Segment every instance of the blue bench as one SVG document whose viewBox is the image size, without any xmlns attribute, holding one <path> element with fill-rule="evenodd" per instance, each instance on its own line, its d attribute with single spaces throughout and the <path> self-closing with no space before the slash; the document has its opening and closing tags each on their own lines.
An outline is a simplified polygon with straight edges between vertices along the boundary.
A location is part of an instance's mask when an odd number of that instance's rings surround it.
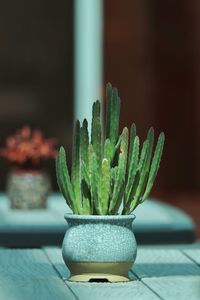
<svg viewBox="0 0 200 300">
<path fill-rule="evenodd" d="M 48 202 L 47 209 L 41 210 L 33 210 L 29 211 L 15 210 L 10 209 L 8 200 L 6 194 L 0 194 L 0 246 L 9 247 L 38 247 L 50 245 L 61 245 L 66 229 L 67 225 L 63 217 L 64 213 L 70 212 L 69 208 L 67 207 L 63 198 L 60 194 L 53 194 L 49 197 Z M 183 244 L 195 242 L 195 226 L 191 218 L 182 211 L 170 205 L 152 199 L 145 202 L 145 203 L 137 208 L 135 212 L 136 218 L 133 227 L 138 244 Z"/>
</svg>

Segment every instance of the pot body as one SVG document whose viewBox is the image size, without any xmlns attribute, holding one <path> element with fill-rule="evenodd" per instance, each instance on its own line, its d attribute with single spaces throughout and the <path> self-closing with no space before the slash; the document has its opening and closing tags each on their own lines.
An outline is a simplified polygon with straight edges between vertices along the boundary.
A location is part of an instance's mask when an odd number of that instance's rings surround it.
<svg viewBox="0 0 200 300">
<path fill-rule="evenodd" d="M 68 228 L 64 238 L 62 250 L 63 258 L 71 273 L 71 280 L 86 281 L 96 278 L 104 278 L 108 281 L 127 281 L 128 276 L 128 272 L 132 266 L 135 260 L 137 252 L 137 246 L 133 231 L 132 230 L 132 223 L 135 218 L 135 215 L 120 216 L 122 215 L 112 216 L 87 216 L 66 214 L 65 218 L 68 224 Z"/>
<path fill-rule="evenodd" d="M 51 186 L 49 177 L 46 173 L 42 171 L 22 170 L 12 170 L 8 176 L 7 185 L 7 191 L 11 204 L 11 208 L 18 209 L 36 209 L 45 208 L 48 195 L 50 191 Z"/>
</svg>

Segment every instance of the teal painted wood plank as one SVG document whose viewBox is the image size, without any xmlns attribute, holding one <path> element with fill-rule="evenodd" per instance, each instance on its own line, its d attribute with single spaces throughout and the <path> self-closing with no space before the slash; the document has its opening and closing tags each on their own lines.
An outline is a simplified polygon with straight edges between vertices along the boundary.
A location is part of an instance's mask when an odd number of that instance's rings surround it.
<svg viewBox="0 0 200 300">
<path fill-rule="evenodd" d="M 144 283 L 156 293 L 163 299 L 170 300 L 182 300 L 186 299 L 195 300 L 200 300 L 200 269 L 192 260 L 182 253 L 182 251 L 168 248 L 164 249 L 158 249 L 148 248 L 144 249 L 140 248 L 138 250 L 138 255 L 135 266 L 131 271 L 138 276 L 141 280 Z M 199 252 L 199 250 L 192 250 L 195 256 L 195 251 Z"/>
<path fill-rule="evenodd" d="M 140 248 L 139 246 L 135 265 L 133 267 L 133 273 L 137 275 L 139 278 L 150 277 L 184 276 L 193 275 L 200 275 L 200 268 L 196 265 L 187 257 L 179 250 L 166 248 L 166 249 Z"/>
<path fill-rule="evenodd" d="M 64 280 L 68 280 L 66 279 L 70 276 L 70 272 L 66 266 L 63 260 L 62 256 L 62 252 L 61 248 L 55 247 L 47 247 L 43 248 L 43 250 L 46 255 L 60 275 Z"/>
<path fill-rule="evenodd" d="M 136 281 L 125 283 L 71 283 L 67 283 L 73 292 L 82 300 L 104 300 L 102 299 L 109 300 L 148 300 L 161 299 L 140 281 L 136 280 Z"/>
<path fill-rule="evenodd" d="M 183 253 L 186 255 L 195 262 L 199 265 L 200 265 L 200 249 L 199 249 L 187 249 L 183 250 Z M 200 248 L 200 246 L 198 247 Z"/>
<path fill-rule="evenodd" d="M 157 278 L 144 278 L 142 281 L 161 297 L 161 299 L 168 300 L 199 300 L 200 298 L 200 276 L 194 276 L 188 275 L 190 276 L 169 276 Z"/>
<path fill-rule="evenodd" d="M 127 283 L 77 283 L 66 281 L 66 283 L 69 287 L 79 299 L 84 300 L 104 300 L 102 299 L 109 300 L 120 300 L 124 299 L 129 300 L 133 300 L 133 299 L 137 300 L 147 299 L 145 300 L 161 299 L 140 281 L 136 280 L 135 276 L 130 274 L 134 280 Z M 51 261 L 53 265 L 65 281 L 67 279 L 70 273 L 63 261 L 61 253 L 61 249 L 57 248 L 56 249 L 52 248 L 44 248 L 44 251 L 48 257 Z"/>
<path fill-rule="evenodd" d="M 54 269 L 45 255 L 42 250 L 16 250 L 0 249 L 0 299 L 5 300 L 37 300 L 64 300 L 69 299 L 73 300 L 77 299 L 65 284 Z"/>
</svg>

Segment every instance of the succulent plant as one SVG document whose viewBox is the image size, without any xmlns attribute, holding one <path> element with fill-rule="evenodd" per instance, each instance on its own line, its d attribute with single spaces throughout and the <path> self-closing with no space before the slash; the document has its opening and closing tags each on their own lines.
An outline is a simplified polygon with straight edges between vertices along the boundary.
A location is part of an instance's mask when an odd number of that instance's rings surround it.
<svg viewBox="0 0 200 300">
<path fill-rule="evenodd" d="M 15 135 L 9 136 L 6 141 L 6 146 L 2 149 L 0 149 L 0 156 L 4 157 L 10 162 L 16 165 L 32 167 L 39 165 L 43 161 L 51 158 L 55 158 L 57 155 L 57 151 L 55 148 L 55 139 L 45 139 L 41 131 L 39 130 L 31 130 L 30 126 L 25 126 L 17 131 Z"/>
<path fill-rule="evenodd" d="M 159 167 L 163 150 L 164 142 L 164 133 L 160 134 L 154 151 L 153 147 L 154 143 L 154 130 L 150 127 L 147 137 L 142 146 L 140 151 L 139 138 L 136 134 L 136 127 L 134 122 L 131 127 L 130 132 L 126 126 L 120 135 L 119 132 L 120 101 L 117 89 L 108 83 L 106 91 L 107 103 L 106 130 L 104 134 L 104 128 L 101 119 L 101 105 L 99 101 L 94 102 L 92 110 L 91 139 L 89 138 L 88 127 L 88 123 L 85 118 L 82 124 L 77 120 L 74 131 L 71 175 L 70 177 L 66 160 L 66 152 L 62 146 L 56 159 L 56 169 L 58 185 L 68 205 L 75 214 L 114 215 L 119 213 L 124 214 L 130 214 L 136 207 L 147 199 L 153 186 Z M 119 210 L 122 204 L 122 211 Z"/>
</svg>

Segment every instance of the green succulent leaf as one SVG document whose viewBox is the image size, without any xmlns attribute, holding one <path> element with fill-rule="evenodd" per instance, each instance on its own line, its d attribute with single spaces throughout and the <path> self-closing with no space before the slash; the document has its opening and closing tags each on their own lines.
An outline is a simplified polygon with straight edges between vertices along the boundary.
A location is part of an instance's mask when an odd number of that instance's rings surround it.
<svg viewBox="0 0 200 300">
<path fill-rule="evenodd" d="M 86 165 L 84 161 L 81 161 L 81 174 L 82 174 L 81 178 L 86 182 L 88 186 L 90 186 L 90 182 L 89 169 L 89 164 L 88 162 L 88 167 L 87 169 Z"/>
<path fill-rule="evenodd" d="M 91 144 L 93 145 L 94 153 L 95 151 L 98 167 L 99 170 L 101 166 L 102 156 L 102 135 L 101 120 L 101 116 L 100 101 L 97 100 L 93 105 L 92 118 L 91 138 Z"/>
<path fill-rule="evenodd" d="M 147 153 L 148 144 L 148 140 L 147 140 L 143 143 L 142 150 L 140 156 L 138 167 L 139 172 L 141 173 L 142 167 L 143 169 L 143 164 L 144 164 Z"/>
<path fill-rule="evenodd" d="M 104 145 L 104 158 L 106 158 L 109 162 L 110 164 L 113 158 L 113 152 L 112 145 L 109 139 L 106 139 Z"/>
<path fill-rule="evenodd" d="M 120 149 L 121 153 L 123 153 L 125 157 L 125 162 L 127 162 L 128 148 L 128 142 L 129 132 L 127 127 L 125 127 L 122 132 L 121 137 Z"/>
<path fill-rule="evenodd" d="M 146 201 L 145 200 L 149 195 L 153 186 L 157 173 L 159 168 L 162 155 L 164 146 L 165 137 L 164 133 L 161 133 L 159 136 L 155 151 L 151 166 L 151 167 L 148 180 L 146 189 L 144 194 L 142 198 L 142 202 Z"/>
<path fill-rule="evenodd" d="M 84 163 L 86 168 L 88 167 L 88 150 L 89 140 L 88 127 L 88 123 L 86 119 L 83 120 L 82 126 L 80 130 L 80 145 L 81 155 L 81 159 Z"/>
<path fill-rule="evenodd" d="M 125 190 L 124 205 L 125 208 L 127 204 L 128 208 L 129 207 L 131 200 L 131 199 L 133 192 L 132 187 L 133 187 L 137 171 L 139 158 L 139 138 L 137 135 L 134 140 L 133 145 L 129 150 L 129 160 L 130 158 L 128 173 L 128 178 Z"/>
<path fill-rule="evenodd" d="M 154 138 L 154 132 L 153 128 L 150 128 L 148 132 L 147 138 L 148 139 L 144 142 L 142 151 L 138 168 L 139 173 L 137 175 L 136 180 L 135 182 L 135 177 L 137 172 L 134 172 L 134 178 L 133 183 L 134 189 L 129 187 L 128 199 L 127 200 L 128 206 L 127 204 L 128 210 L 131 202 L 132 202 L 132 206 L 131 210 L 134 210 L 140 202 L 146 186 L 151 161 L 153 148 Z M 138 150 L 139 152 L 139 147 Z"/>
<path fill-rule="evenodd" d="M 112 197 L 110 201 L 109 212 L 109 214 L 115 214 L 116 212 L 116 207 L 120 207 L 119 206 L 121 204 L 122 200 L 120 197 L 122 193 L 122 187 L 124 187 L 125 173 L 125 167 L 126 161 L 125 155 L 124 153 L 120 153 L 119 158 L 119 162 L 116 176 L 114 186 Z M 119 203 L 117 202 L 120 202 L 120 204 Z"/>
<path fill-rule="evenodd" d="M 82 207 L 81 190 L 80 192 L 81 180 L 80 160 L 80 123 L 78 120 L 75 125 L 74 136 L 73 140 L 72 157 L 72 176 L 71 174 L 72 179 L 72 183 L 73 189 L 75 195 L 75 199 L 77 210 L 78 208 L 79 213 L 81 213 Z"/>
<path fill-rule="evenodd" d="M 78 212 L 75 204 L 75 197 L 71 183 L 66 161 L 66 155 L 65 150 L 62 146 L 59 151 L 58 157 L 56 159 L 56 170 L 57 180 L 59 188 L 65 199 L 69 207 L 75 211 L 77 214 Z"/>
<path fill-rule="evenodd" d="M 82 180 L 81 184 L 82 194 L 82 213 L 87 215 L 92 213 L 91 198 L 90 188 L 89 187 L 85 180 Z"/>
<path fill-rule="evenodd" d="M 136 126 L 134 122 L 131 126 L 130 133 L 130 144 L 129 148 L 128 163 L 128 168 L 130 168 L 131 161 L 133 150 L 134 143 L 136 135 Z"/>
<path fill-rule="evenodd" d="M 131 203 L 130 210 L 130 212 L 134 210 L 140 202 L 141 196 L 142 191 L 143 191 L 146 180 L 148 169 L 148 163 L 149 155 L 148 157 L 149 145 L 149 141 L 147 140 L 144 144 L 143 142 L 143 147 L 142 151 L 144 148 L 143 155 L 142 153 L 140 160 L 141 158 L 142 162 L 141 161 L 139 162 L 140 168 L 138 169 L 139 173 L 139 180 L 133 199 Z"/>
<path fill-rule="evenodd" d="M 98 190 L 97 192 L 98 181 L 99 179 L 99 174 L 97 162 L 96 155 L 93 148 L 92 144 L 89 144 L 88 148 L 89 162 L 89 176 L 90 180 L 91 198 L 91 204 L 93 208 L 94 211 L 97 212 L 99 211 Z"/>
<path fill-rule="evenodd" d="M 117 89 L 111 87 L 113 86 L 109 83 L 108 82 L 106 90 L 107 102 L 107 116 L 106 133 L 106 137 L 109 138 L 113 146 L 116 144 L 118 138 L 119 132 L 119 125 L 120 105 L 120 98 L 119 98 Z"/>
<path fill-rule="evenodd" d="M 106 215 L 108 212 L 108 207 L 110 192 L 110 167 L 109 162 L 107 159 L 103 159 L 102 164 L 101 176 L 99 178 L 98 193 L 99 209 L 99 213 L 102 215 Z"/>
<path fill-rule="evenodd" d="M 151 162 L 153 150 L 154 138 L 154 129 L 151 127 L 148 132 L 147 138 L 148 142 L 148 146 L 147 157 L 146 168 L 148 171 L 151 163 Z"/>
<path fill-rule="evenodd" d="M 123 205 L 122 214 L 129 214 L 141 203 L 148 197 L 154 183 L 159 167 L 162 155 L 164 144 L 164 133 L 161 133 L 158 139 L 154 153 L 154 129 L 150 128 L 147 135 L 147 139 L 143 143 L 141 151 L 139 138 L 136 134 L 136 125 L 133 123 L 130 130 L 130 137 L 128 128 L 124 128 L 121 134 L 119 134 L 120 100 L 117 89 L 108 83 L 106 89 L 107 106 L 106 115 L 106 129 L 104 138 L 104 129 L 101 116 L 101 104 L 99 100 L 93 103 L 92 110 L 91 135 L 91 140 L 89 139 L 88 126 L 88 121 L 84 119 L 81 126 L 79 121 L 76 122 L 73 137 L 71 179 L 70 178 L 66 160 L 66 153 L 62 146 L 60 150 L 56 162 L 56 169 L 57 181 L 61 192 L 65 198 L 68 205 L 76 214 L 95 214 L 99 215 L 114 214 L 118 214 L 122 201 Z"/>
<path fill-rule="evenodd" d="M 118 170 L 118 167 L 117 166 L 113 168 L 111 166 L 110 173 L 110 178 L 111 176 L 110 183 L 110 199 L 112 199 L 113 191 L 114 191 L 114 187 L 115 183 Z"/>
</svg>

